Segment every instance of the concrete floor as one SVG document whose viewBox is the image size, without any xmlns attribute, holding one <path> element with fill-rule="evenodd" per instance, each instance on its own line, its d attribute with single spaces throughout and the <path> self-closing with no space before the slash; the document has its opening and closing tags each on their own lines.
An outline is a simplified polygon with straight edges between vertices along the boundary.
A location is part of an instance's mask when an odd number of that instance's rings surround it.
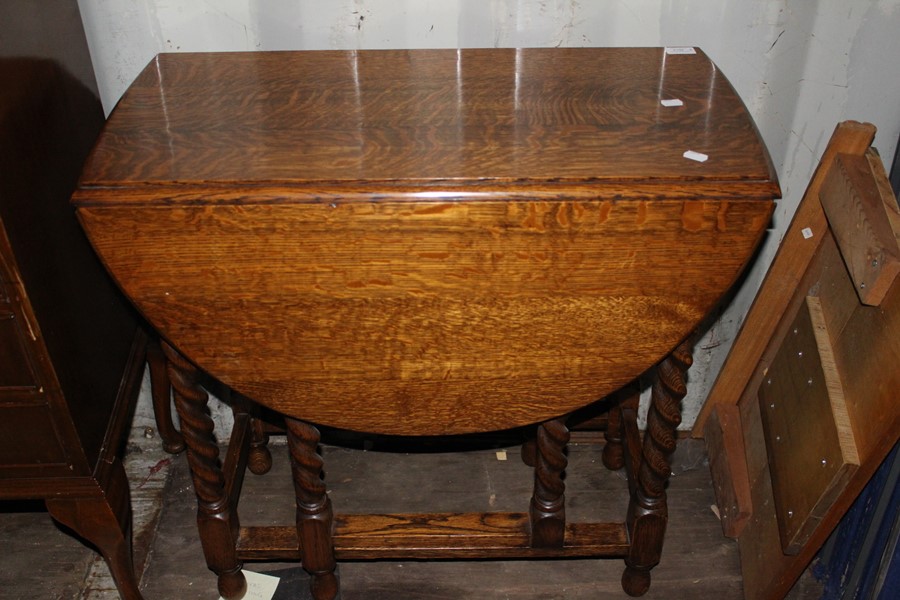
<svg viewBox="0 0 900 600">
<path fill-rule="evenodd" d="M 327 445 L 324 450 L 328 487 L 337 512 L 492 510 L 524 510 L 531 492 L 531 472 L 519 459 L 518 447 L 507 448 L 507 460 L 498 460 L 496 447 L 459 453 L 418 453 L 366 451 Z M 570 599 L 626 598 L 619 584 L 623 563 L 618 559 L 603 560 L 346 562 L 339 565 L 343 600 Z M 134 423 L 126 461 L 135 513 L 135 559 L 146 599 L 217 599 L 215 576 L 206 568 L 195 529 L 195 500 L 184 456 L 164 454 L 151 417 L 138 413 Z M 700 598 L 737 599 L 743 596 L 737 545 L 723 536 L 712 507 L 714 501 L 703 443 L 685 439 L 674 456 L 669 493 L 670 521 L 662 562 L 653 572 L 653 584 L 645 598 Z M 0 532 L 5 560 L 0 562 L 0 599 L 33 600 L 61 599 L 110 600 L 118 597 L 103 560 L 55 526 L 39 505 L 0 505 Z M 567 515 L 570 520 L 621 520 L 624 516 L 627 492 L 623 475 L 605 470 L 600 463 L 601 445 L 594 443 L 571 444 L 567 474 Z M 241 525 L 290 524 L 294 519 L 293 496 L 286 448 L 277 436 L 272 443 L 274 466 L 267 476 L 246 475 L 241 505 Z M 291 594 L 275 597 L 307 598 L 306 575 L 295 564 L 255 563 L 246 565 L 247 570 L 279 573 Z M 790 595 L 795 599 L 819 598 L 820 587 L 806 576 Z"/>
</svg>

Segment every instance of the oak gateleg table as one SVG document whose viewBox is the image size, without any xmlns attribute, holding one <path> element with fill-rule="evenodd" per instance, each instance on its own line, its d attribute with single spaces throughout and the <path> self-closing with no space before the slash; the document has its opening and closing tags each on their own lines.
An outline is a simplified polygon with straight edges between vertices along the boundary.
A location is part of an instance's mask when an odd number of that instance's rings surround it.
<svg viewBox="0 0 900 600">
<path fill-rule="evenodd" d="M 318 600 L 337 595 L 336 560 L 385 558 L 625 557 L 623 588 L 634 596 L 649 589 L 651 568 L 659 562 L 667 517 L 665 488 L 690 358 L 690 335 L 740 275 L 765 231 L 779 190 L 767 152 L 742 102 L 710 58 L 694 48 L 390 50 L 161 54 L 148 63 L 113 111 L 87 163 L 73 200 L 84 228 L 111 275 L 163 337 L 198 502 L 198 521 L 204 552 L 224 598 L 240 598 L 246 586 L 241 569 L 244 559 L 301 559 Z M 502 430 L 536 423 L 534 498 L 521 513 L 345 515 L 333 510 L 321 476 L 318 425 L 386 435 L 449 435 Z M 629 472 L 630 504 L 622 523 L 566 523 L 564 497 L 566 414 L 613 393 L 655 366 L 657 373 L 643 442 L 637 429 L 633 398 L 611 410 L 604 463 Z M 285 417 L 297 500 L 296 527 L 241 528 L 236 510 L 245 465 L 263 473 L 268 467 L 264 428 L 253 415 L 258 404 Z M 229 450 L 221 461 L 204 393 L 197 383 L 202 370 L 253 402 L 239 403 Z"/>
</svg>

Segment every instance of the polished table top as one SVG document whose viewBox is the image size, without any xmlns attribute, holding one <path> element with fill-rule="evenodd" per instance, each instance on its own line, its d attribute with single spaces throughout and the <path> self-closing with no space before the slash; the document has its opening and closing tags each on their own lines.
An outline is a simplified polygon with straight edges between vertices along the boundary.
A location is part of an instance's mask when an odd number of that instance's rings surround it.
<svg viewBox="0 0 900 600">
<path fill-rule="evenodd" d="M 401 50 L 160 54 L 142 72 L 114 110 L 89 160 L 74 199 L 81 222 L 107 268 L 150 322 L 192 362 L 254 400 L 300 419 L 365 431 L 404 434 L 443 434 L 507 428 L 559 416 L 610 393 L 654 365 L 692 331 L 739 275 L 767 227 L 778 187 L 767 153 L 742 102 L 718 68 L 700 51 L 668 54 L 663 48 Z M 705 163 L 684 158 L 688 150 L 708 155 Z"/>
</svg>

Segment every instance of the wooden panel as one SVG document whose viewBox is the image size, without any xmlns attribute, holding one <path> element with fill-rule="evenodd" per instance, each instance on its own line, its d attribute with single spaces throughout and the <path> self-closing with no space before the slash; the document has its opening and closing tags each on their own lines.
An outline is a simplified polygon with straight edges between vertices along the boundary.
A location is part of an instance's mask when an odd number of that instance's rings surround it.
<svg viewBox="0 0 900 600">
<path fill-rule="evenodd" d="M 48 404 L 28 405 L 8 405 L 0 405 L 0 477 L 35 476 L 34 468 L 44 468 L 56 466 L 62 471 L 59 475 L 71 475 L 66 463 L 68 458 L 54 429 L 52 412 Z"/>
<path fill-rule="evenodd" d="M 444 434 L 507 428 L 552 418 L 603 397 L 635 378 L 689 333 L 735 279 L 768 223 L 770 203 L 694 201 L 546 202 L 408 202 L 384 201 L 260 206 L 85 208 L 79 212 L 93 242 L 124 289 L 166 338 L 177 341 L 183 354 L 244 395 L 301 419 L 359 430 L 403 434 Z"/>
<path fill-rule="evenodd" d="M 900 362 L 900 286 L 896 281 L 879 307 L 858 306 L 834 344 L 835 364 L 842 377 L 847 408 L 857 444 L 860 466 L 834 504 L 798 555 L 792 556 L 783 554 L 774 509 L 775 504 L 768 467 L 763 458 L 764 469 L 752 488 L 753 516 L 739 539 L 745 593 L 748 599 L 771 599 L 782 598 L 810 562 L 835 526 L 900 436 L 900 407 L 896 400 L 896 390 L 900 388 L 900 371 L 896 367 Z M 745 437 L 748 448 L 754 446 L 751 423 L 745 420 Z"/>
<path fill-rule="evenodd" d="M 624 523 L 571 523 L 566 526 L 565 541 L 562 548 L 531 548 L 530 521 L 527 513 L 495 513 L 388 514 L 380 515 L 343 515 L 335 519 L 334 544 L 335 556 L 338 560 L 355 559 L 371 559 L 436 558 L 440 559 L 491 558 L 586 557 L 592 556 L 619 557 L 627 554 L 629 545 Z M 251 560 L 300 558 L 296 527 L 243 527 L 238 542 L 240 557 Z"/>
<path fill-rule="evenodd" d="M 900 213 L 893 193 L 886 184 L 888 179 L 882 172 L 878 178 L 872 171 L 873 167 L 884 170 L 879 160 L 871 161 L 869 156 L 839 154 L 827 175 L 825 185 L 820 193 L 820 198 L 827 217 L 861 301 L 869 305 L 878 305 L 900 271 L 900 247 L 891 223 L 900 224 Z"/>
<path fill-rule="evenodd" d="M 807 302 L 796 318 L 759 391 L 760 409 L 764 428 L 777 517 L 784 551 L 789 554 L 796 554 L 807 540 L 824 514 L 843 490 L 859 463 L 840 380 L 835 368 L 831 345 L 817 297 L 807 297 Z"/>
<path fill-rule="evenodd" d="M 900 434 L 900 403 L 897 396 L 900 385 L 900 290 L 900 280 L 896 280 L 879 307 L 859 305 L 849 319 L 835 345 L 835 362 L 842 378 L 849 413 L 861 460 L 882 460 L 886 445 L 888 450 Z"/>
<path fill-rule="evenodd" d="M 830 233 L 822 243 L 818 255 L 809 267 L 810 275 L 815 277 L 816 283 L 809 288 L 808 295 L 817 296 L 826 328 L 833 339 L 838 339 L 847 323 L 859 306 L 860 301 L 834 238 Z"/>
<path fill-rule="evenodd" d="M 714 409 L 706 426 L 705 435 L 717 504 L 724 534 L 728 537 L 738 538 L 752 512 L 752 502 L 750 490 L 750 478 L 748 473 L 740 411 L 736 405 L 721 405 Z"/>
</svg>

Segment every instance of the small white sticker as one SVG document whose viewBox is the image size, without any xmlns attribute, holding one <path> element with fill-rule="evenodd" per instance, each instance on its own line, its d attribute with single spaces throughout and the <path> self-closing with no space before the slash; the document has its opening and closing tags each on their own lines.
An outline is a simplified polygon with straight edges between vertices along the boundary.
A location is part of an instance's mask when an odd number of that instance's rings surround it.
<svg viewBox="0 0 900 600">
<path fill-rule="evenodd" d="M 813 231 L 808 227 L 802 229 L 801 232 L 804 238 L 805 239 L 809 239 L 813 237 Z"/>
<path fill-rule="evenodd" d="M 674 107 L 683 106 L 683 101 L 679 99 L 665 99 L 661 101 L 662 106 L 667 107 Z"/>
<path fill-rule="evenodd" d="M 496 452 L 496 457 L 498 461 L 506 461 L 507 459 L 507 454 L 505 450 L 501 450 Z"/>
<path fill-rule="evenodd" d="M 671 55 L 683 55 L 696 54 L 696 51 L 694 47 L 666 47 L 665 53 Z"/>
<path fill-rule="evenodd" d="M 683 157 L 692 160 L 699 162 L 704 162 L 708 159 L 708 155 L 690 150 L 684 152 Z"/>
<path fill-rule="evenodd" d="M 275 594 L 280 578 L 251 571 L 243 570 L 242 572 L 246 578 L 247 584 L 247 591 L 243 600 L 272 600 Z"/>
</svg>

